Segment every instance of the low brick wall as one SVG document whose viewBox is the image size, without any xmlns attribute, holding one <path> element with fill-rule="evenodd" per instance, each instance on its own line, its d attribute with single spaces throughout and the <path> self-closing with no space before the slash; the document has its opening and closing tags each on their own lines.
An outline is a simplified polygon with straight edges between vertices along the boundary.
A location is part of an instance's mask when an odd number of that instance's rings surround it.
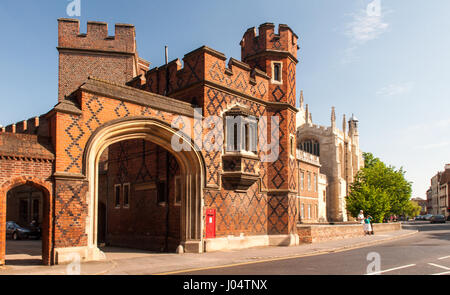
<svg viewBox="0 0 450 295">
<path fill-rule="evenodd" d="M 353 224 L 325 225 L 298 225 L 297 227 L 300 243 L 313 243 L 333 240 L 337 240 L 350 238 L 355 237 L 364 236 L 363 225 L 361 224 L 357 224 L 351 223 Z M 384 224 L 374 224 L 374 231 L 375 235 L 378 233 L 401 230 L 401 223 L 386 223 Z"/>
</svg>

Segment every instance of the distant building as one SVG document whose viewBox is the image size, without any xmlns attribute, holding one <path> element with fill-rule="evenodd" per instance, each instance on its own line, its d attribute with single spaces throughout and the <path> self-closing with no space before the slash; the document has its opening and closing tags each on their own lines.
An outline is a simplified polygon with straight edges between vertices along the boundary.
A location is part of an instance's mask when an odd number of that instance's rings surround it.
<svg viewBox="0 0 450 295">
<path fill-rule="evenodd" d="M 335 109 L 333 106 L 331 113 L 331 126 L 322 126 L 312 123 L 312 118 L 307 104 L 305 105 L 302 91 L 300 97 L 300 107 L 297 116 L 297 143 L 298 149 L 320 156 L 321 172 L 326 176 L 327 184 L 326 196 L 327 208 L 326 217 L 329 222 L 337 222 L 347 221 L 351 219 L 346 209 L 346 197 L 357 173 L 364 165 L 363 155 L 359 145 L 358 120 L 353 114 L 348 122 L 344 114 L 342 125 L 342 131 L 337 127 Z"/>
<path fill-rule="evenodd" d="M 431 214 L 432 210 L 432 190 L 433 189 L 429 188 L 426 193 L 427 199 L 427 214 Z"/>
<path fill-rule="evenodd" d="M 449 202 L 450 195 L 449 191 L 450 181 L 450 164 L 447 164 L 444 171 L 439 172 L 431 178 L 431 184 L 429 189 L 427 192 L 428 210 L 429 214 L 441 214 L 447 217 L 450 215 L 450 200 Z"/>
<path fill-rule="evenodd" d="M 450 194 L 449 190 L 450 184 L 450 164 L 446 164 L 445 170 L 442 174 L 439 181 L 439 206 L 441 214 L 445 215 L 447 218 L 450 214 Z"/>
<path fill-rule="evenodd" d="M 426 215 L 427 213 L 427 209 L 428 203 L 426 199 L 418 198 L 412 198 L 411 200 L 417 203 L 421 208 L 420 215 Z"/>
<path fill-rule="evenodd" d="M 326 176 L 320 173 L 320 168 L 321 166 L 319 157 L 301 150 L 297 150 L 297 158 L 299 170 L 298 189 L 298 195 L 299 221 L 302 223 L 307 223 L 326 222 L 326 189 L 327 183 Z"/>
</svg>

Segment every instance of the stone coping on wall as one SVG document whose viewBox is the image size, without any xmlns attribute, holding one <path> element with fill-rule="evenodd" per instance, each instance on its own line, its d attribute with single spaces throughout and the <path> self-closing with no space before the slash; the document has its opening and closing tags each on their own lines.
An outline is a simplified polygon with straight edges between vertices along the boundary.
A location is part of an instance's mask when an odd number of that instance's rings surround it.
<svg viewBox="0 0 450 295">
<path fill-rule="evenodd" d="M 284 234 L 279 235 L 270 235 L 238 236 L 216 237 L 218 238 L 205 239 L 204 243 L 205 245 L 205 252 L 223 251 L 232 250 L 243 249 L 255 247 L 274 246 L 294 246 L 299 244 L 298 236 L 295 234 Z"/>
<path fill-rule="evenodd" d="M 165 111 L 170 110 L 174 113 L 190 117 L 194 117 L 194 108 L 188 103 L 180 101 L 176 99 L 152 93 L 127 86 L 121 85 L 94 77 L 89 77 L 87 81 L 82 86 L 81 84 L 80 89 L 93 94 L 105 96 L 118 99 L 127 102 L 137 104 L 137 105 L 148 106 Z"/>
<path fill-rule="evenodd" d="M 297 230 L 299 237 L 300 243 L 312 243 L 351 238 L 355 237 L 364 236 L 363 225 L 358 223 L 351 223 L 349 224 L 341 223 L 332 225 L 330 224 L 301 224 L 297 225 Z M 375 235 L 381 232 L 397 231 L 402 229 L 401 223 L 382 223 L 373 225 Z"/>
</svg>

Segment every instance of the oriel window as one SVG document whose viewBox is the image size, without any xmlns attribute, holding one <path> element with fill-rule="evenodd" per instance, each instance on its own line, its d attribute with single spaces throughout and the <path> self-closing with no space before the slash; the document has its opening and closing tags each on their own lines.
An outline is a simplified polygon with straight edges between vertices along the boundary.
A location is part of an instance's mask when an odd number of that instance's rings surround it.
<svg viewBox="0 0 450 295">
<path fill-rule="evenodd" d="M 256 152 L 257 150 L 257 135 L 258 123 L 257 119 L 253 116 L 242 115 L 238 112 L 235 111 L 225 114 L 225 123 L 226 145 L 225 144 L 226 152 L 241 152 L 239 151 Z"/>
</svg>

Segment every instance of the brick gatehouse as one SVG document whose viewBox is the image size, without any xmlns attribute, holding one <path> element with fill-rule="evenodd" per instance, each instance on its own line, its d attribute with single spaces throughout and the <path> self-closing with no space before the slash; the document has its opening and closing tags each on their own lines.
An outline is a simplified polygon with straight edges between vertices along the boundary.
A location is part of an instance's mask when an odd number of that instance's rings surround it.
<svg viewBox="0 0 450 295">
<path fill-rule="evenodd" d="M 28 187 L 39 201 L 19 203 L 20 219 L 29 220 L 28 212 L 42 224 L 42 257 L 44 264 L 65 263 L 77 252 L 84 260 L 102 259 L 101 247 L 109 245 L 163 251 L 200 252 L 263 245 L 293 245 L 298 243 L 296 225 L 300 215 L 297 197 L 299 186 L 299 163 L 296 151 L 296 73 L 298 37 L 288 26 L 266 23 L 246 31 L 241 42 L 242 60 L 228 59 L 222 53 L 205 46 L 185 54 L 182 61 L 176 59 L 160 67 L 150 68 L 150 63 L 139 57 L 136 46 L 134 25 L 119 24 L 115 25 L 115 36 L 108 36 L 107 23 L 88 22 L 86 35 L 79 32 L 79 20 L 59 19 L 58 51 L 59 55 L 59 88 L 58 103 L 46 114 L 5 127 L 0 134 L 0 263 L 5 264 L 5 226 L 9 212 L 9 198 L 21 194 L 20 188 Z M 221 122 L 208 122 L 207 117 L 245 117 L 244 123 L 230 126 L 224 121 L 225 136 L 208 136 Z M 261 145 L 269 144 L 274 133 L 279 133 L 279 145 L 271 145 L 279 152 L 275 161 L 262 161 L 271 151 L 262 150 Z M 221 140 L 238 149 L 231 152 L 224 148 L 219 150 L 210 147 Z M 178 151 L 173 144 L 173 140 L 188 148 Z M 199 132 L 203 137 L 200 148 L 194 137 Z M 252 147 L 255 133 L 260 141 Z M 257 118 L 257 125 L 251 125 L 251 118 Z M 236 144 L 236 138 L 242 138 L 243 144 Z"/>
</svg>

